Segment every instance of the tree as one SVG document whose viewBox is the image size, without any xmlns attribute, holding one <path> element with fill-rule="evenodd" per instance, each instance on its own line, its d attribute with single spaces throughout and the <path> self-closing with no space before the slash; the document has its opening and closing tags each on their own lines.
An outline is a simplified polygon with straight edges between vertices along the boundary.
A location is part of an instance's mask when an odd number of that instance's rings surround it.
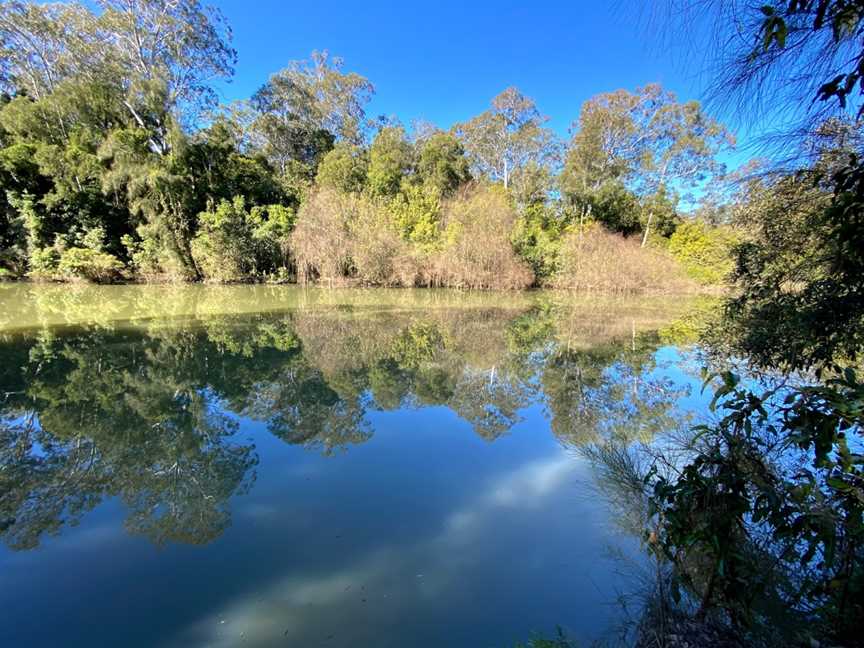
<svg viewBox="0 0 864 648">
<path fill-rule="evenodd" d="M 681 104 L 677 103 L 674 94 L 663 91 L 659 85 L 650 85 L 637 92 L 642 95 L 637 103 L 633 116 L 637 132 L 641 133 L 636 139 L 640 160 L 635 186 L 638 193 L 643 196 L 649 195 L 668 194 L 670 190 L 695 186 L 705 180 L 708 175 L 719 172 L 722 168 L 716 160 L 716 155 L 722 147 L 734 145 L 734 139 L 722 125 L 705 114 L 698 101 L 691 101 Z M 649 208 L 645 222 L 642 245 L 647 243 L 656 210 Z"/>
<path fill-rule="evenodd" d="M 213 123 L 191 136 L 185 145 L 184 158 L 192 176 L 196 178 L 202 202 L 217 202 L 221 200 L 230 200 L 239 195 L 244 195 L 250 205 L 273 204 L 290 200 L 290 196 L 284 194 L 274 170 L 261 154 L 243 154 L 236 133 L 228 122 L 218 117 Z"/>
<path fill-rule="evenodd" d="M 744 239 L 737 249 L 736 268 L 732 277 L 740 292 L 728 304 L 725 324 L 735 345 L 759 364 L 787 369 L 813 368 L 830 373 L 839 365 L 859 359 L 864 344 L 860 333 L 864 310 L 861 294 L 864 193 L 864 148 L 859 123 L 860 107 L 852 98 L 853 89 L 862 87 L 859 64 L 864 58 L 864 50 L 858 37 L 864 28 L 864 14 L 858 1 L 830 0 L 796 2 L 776 0 L 740 16 L 746 36 L 714 54 L 726 67 L 715 87 L 728 88 L 733 79 L 737 84 L 731 97 L 752 108 L 747 92 L 779 101 L 776 110 L 791 111 L 796 120 L 787 132 L 798 154 L 749 183 L 735 212 L 735 221 L 743 227 Z M 717 10 L 710 17 L 722 24 L 729 19 L 729 13 Z M 797 171 L 788 171 L 790 161 L 797 164 Z M 802 138 L 801 123 L 808 127 Z"/>
<path fill-rule="evenodd" d="M 372 195 L 383 196 L 394 196 L 399 189 L 402 180 L 410 174 L 413 168 L 413 150 L 406 138 L 404 128 L 397 126 L 386 126 L 380 130 L 373 141 L 369 150 L 368 185 Z"/>
<path fill-rule="evenodd" d="M 84 254 L 102 253 L 101 248 L 88 252 L 83 240 L 100 232 L 107 249 L 120 253 L 120 240 L 141 224 L 136 215 L 143 215 L 152 235 L 166 244 L 191 278 L 198 275 L 187 244 L 194 233 L 195 217 L 215 182 L 211 154 L 220 149 L 184 134 L 204 108 L 215 102 L 212 79 L 231 75 L 235 54 L 228 43 L 230 35 L 219 13 L 193 0 L 100 0 L 94 9 L 84 4 L 42 5 L 7 2 L 0 4 L 0 44 L 4 49 L 4 84 L 16 97 L 4 107 L 2 120 L 18 144 L 28 143 L 43 179 L 38 192 L 12 186 L 15 201 L 31 216 L 31 224 L 41 220 L 39 237 L 30 236 L 30 249 L 41 270 L 51 270 L 49 261 L 68 247 L 80 249 L 74 267 L 79 267 Z M 196 183 L 200 171 L 204 181 Z M 202 161 L 206 169 L 195 168 Z"/>
<path fill-rule="evenodd" d="M 590 217 L 601 223 L 609 230 L 627 236 L 633 235 L 641 231 L 643 207 L 635 193 L 631 192 L 620 179 L 601 184 L 592 195 L 591 200 L 584 209 L 585 215 Z"/>
<path fill-rule="evenodd" d="M 345 142 L 340 142 L 324 157 L 319 167 L 316 181 L 322 187 L 332 188 L 344 192 L 360 192 L 365 187 L 368 165 L 367 157 L 363 149 Z"/>
<path fill-rule="evenodd" d="M 731 278 L 740 291 L 728 304 L 725 331 L 732 344 L 762 365 L 782 367 L 789 370 L 807 367 L 813 363 L 830 364 L 834 359 L 858 357 L 864 348 L 864 310 L 860 299 L 862 256 L 856 245 L 862 241 L 861 229 L 854 224 L 854 211 L 849 213 L 850 222 L 841 214 L 846 205 L 832 205 L 831 182 L 816 186 L 810 173 L 752 179 L 735 214 L 735 222 L 742 230 L 743 240 L 735 249 L 735 266 Z M 820 171 L 827 179 L 843 170 L 823 167 Z"/>
<path fill-rule="evenodd" d="M 109 47 L 106 56 L 107 74 L 116 75 L 124 93 L 124 103 L 138 126 L 151 132 L 151 143 L 160 154 L 167 154 L 169 118 L 177 118 L 182 125 L 191 125 L 202 110 L 215 104 L 216 96 L 211 84 L 215 78 L 232 76 L 237 53 L 230 47 L 230 32 L 217 9 L 202 6 L 198 0 L 177 0 L 173 2 L 158 0 L 98 0 L 103 11 L 98 20 L 101 45 Z"/>
<path fill-rule="evenodd" d="M 252 120 L 247 128 L 250 135 L 250 147 L 261 152 L 283 176 L 287 173 L 292 162 L 298 162 L 306 166 L 314 173 L 324 155 L 333 147 L 335 136 L 325 129 L 302 123 L 291 114 L 284 114 L 278 103 L 270 98 L 264 99 L 260 92 L 253 100 L 258 109 L 253 113 Z"/>
<path fill-rule="evenodd" d="M 530 161 L 544 167 L 554 158 L 556 151 L 556 141 L 551 131 L 542 125 L 548 120 L 540 114 L 533 100 L 522 95 L 514 86 L 506 89 L 492 100 L 492 108 L 468 121 L 457 125 L 455 130 L 478 174 L 503 183 L 505 188 L 509 188 L 511 181 L 523 171 Z"/>
<path fill-rule="evenodd" d="M 624 90 L 603 94 L 585 103 L 569 150 L 562 179 L 562 188 L 571 198 L 583 204 L 583 211 L 589 211 L 594 195 L 604 183 L 619 180 L 626 183 L 643 201 L 650 196 L 669 195 L 679 189 L 695 187 L 722 169 L 715 157 L 722 147 L 733 143 L 732 137 L 721 124 L 706 115 L 697 101 L 678 103 L 674 94 L 666 91 L 656 84 L 651 84 L 632 93 Z M 657 215 L 656 211 L 646 204 L 642 243 L 643 247 L 647 242 Z"/>
<path fill-rule="evenodd" d="M 443 196 L 449 196 L 458 188 L 470 180 L 469 164 L 462 146 L 458 139 L 451 133 L 437 132 L 417 143 L 419 149 L 417 167 L 417 175 L 426 186 L 433 187 Z"/>
<path fill-rule="evenodd" d="M 858 644 L 864 615 L 864 551 L 864 482 L 858 450 L 864 431 L 864 389 L 858 371 L 863 353 L 864 289 L 864 168 L 857 124 L 848 129 L 828 121 L 825 133 L 789 130 L 798 152 L 798 172 L 775 171 L 751 182 L 736 215 L 743 235 L 732 276 L 736 291 L 726 302 L 722 329 L 736 353 L 760 369 L 795 372 L 796 379 L 759 394 L 744 385 L 737 374 L 722 372 L 712 405 L 726 411 L 718 423 L 698 428 L 698 449 L 687 463 L 666 476 L 653 469 L 643 482 L 654 490 L 650 498 L 651 548 L 672 565 L 674 583 L 682 584 L 698 599 L 700 619 L 716 608 L 737 627 L 759 622 L 766 603 L 805 619 L 815 635 L 840 644 Z M 840 0 L 780 0 L 751 6 L 735 17 L 732 51 L 739 55 L 717 83 L 741 106 L 770 97 L 778 102 L 767 113 L 792 115 L 791 124 L 820 122 L 826 113 L 861 112 L 848 99 L 861 85 L 863 11 L 861 2 Z M 728 49 L 713 54 L 725 65 Z M 781 620 L 771 632 L 783 631 L 788 625 Z M 728 20 L 730 12 L 720 10 L 720 21 Z M 826 133 L 828 146 L 819 143 Z"/>
<path fill-rule="evenodd" d="M 274 151 L 288 152 L 297 148 L 296 140 L 320 137 L 321 130 L 329 133 L 337 140 L 357 145 L 362 142 L 365 123 L 365 107 L 374 92 L 374 86 L 364 77 L 356 73 L 342 73 L 342 59 L 329 57 L 328 52 L 315 51 L 309 60 L 292 62 L 283 70 L 275 74 L 252 98 L 252 104 L 265 120 L 262 126 Z"/>
<path fill-rule="evenodd" d="M 201 195 L 196 192 L 185 153 L 188 140 L 181 132 L 174 130 L 165 156 L 153 151 L 148 144 L 150 138 L 147 131 L 134 128 L 114 131 L 100 148 L 100 154 L 110 168 L 103 178 L 105 192 L 126 194 L 131 213 L 142 218 L 144 223 L 136 229 L 144 247 L 150 250 L 146 257 L 139 256 L 138 269 L 157 274 L 165 271 L 187 278 L 198 279 L 201 275 L 191 250 L 191 241 L 195 231 L 197 213 L 202 210 Z M 130 253 L 134 258 L 142 245 L 136 243 Z"/>
<path fill-rule="evenodd" d="M 40 5 L 12 1 L 0 4 L 0 42 L 3 46 L 6 87 L 13 92 L 23 91 L 38 101 L 55 92 L 65 80 L 73 78 L 88 84 L 111 86 L 136 126 L 149 131 L 151 147 L 165 155 L 171 118 L 190 125 L 202 108 L 215 103 L 215 93 L 210 84 L 214 78 L 231 76 L 236 54 L 229 44 L 230 34 L 216 9 L 202 7 L 197 0 L 179 0 L 168 3 L 157 0 L 99 0 L 100 15 L 95 14 L 83 3 Z M 67 128 L 61 119 L 60 128 Z"/>
<path fill-rule="evenodd" d="M 639 151 L 632 114 L 635 104 L 633 95 L 623 89 L 594 97 L 583 104 L 577 121 L 571 127 L 573 134 L 567 150 L 563 169 L 559 179 L 560 188 L 569 202 L 579 209 L 580 229 L 589 218 L 600 200 L 607 204 L 600 219 L 613 230 L 627 234 L 633 232 L 629 222 L 620 226 L 616 221 L 628 221 L 638 214 L 638 209 L 630 214 L 618 214 L 615 209 L 609 209 L 611 202 L 628 202 L 625 197 L 627 192 L 624 182 L 631 179 L 638 164 Z"/>
<path fill-rule="evenodd" d="M 37 101 L 52 93 L 65 80 L 88 73 L 94 63 L 94 54 L 99 53 L 100 40 L 94 15 L 79 3 L 59 3 L 43 4 L 6 0 L 0 4 L 0 58 L 2 62 L 2 88 L 11 94 L 21 91 Z"/>
</svg>

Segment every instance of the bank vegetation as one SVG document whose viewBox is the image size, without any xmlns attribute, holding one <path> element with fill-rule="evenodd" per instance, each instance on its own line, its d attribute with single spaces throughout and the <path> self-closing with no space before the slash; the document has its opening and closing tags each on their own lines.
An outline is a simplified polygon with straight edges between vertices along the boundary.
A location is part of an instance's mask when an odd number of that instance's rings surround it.
<svg viewBox="0 0 864 648">
<path fill-rule="evenodd" d="M 218 11 L 195 0 L 43 4 L 17 1 L 0 1 L 0 90 L 0 277 L 55 281 L 319 282 L 325 285 L 442 286 L 471 289 L 517 289 L 540 286 L 612 292 L 681 292 L 724 284 L 738 236 L 727 188 L 730 178 L 717 156 L 734 143 L 731 134 L 695 101 L 682 101 L 657 84 L 599 94 L 574 111 L 573 137 L 561 142 L 533 100 L 512 87 L 504 90 L 479 115 L 445 129 L 426 123 L 402 124 L 397 118 L 370 119 L 365 112 L 375 86 L 326 52 L 313 52 L 308 60 L 288 62 L 248 99 L 219 106 L 213 82 L 231 77 L 236 58 L 227 24 Z"/>
</svg>

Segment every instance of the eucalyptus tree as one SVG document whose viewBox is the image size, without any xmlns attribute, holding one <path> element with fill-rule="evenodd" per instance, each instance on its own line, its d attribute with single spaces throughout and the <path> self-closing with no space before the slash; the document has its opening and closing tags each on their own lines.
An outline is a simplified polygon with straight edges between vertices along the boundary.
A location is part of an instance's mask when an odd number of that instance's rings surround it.
<svg viewBox="0 0 864 648">
<path fill-rule="evenodd" d="M 102 12 L 98 19 L 98 27 L 108 48 L 106 54 L 108 71 L 119 76 L 124 94 L 124 104 L 137 125 L 151 133 L 151 144 L 159 154 L 167 154 L 167 138 L 171 118 L 177 119 L 183 126 L 192 126 L 202 110 L 216 104 L 216 93 L 211 84 L 215 79 L 231 77 L 237 53 L 230 45 L 231 33 L 220 12 L 195 0 L 98 0 Z"/>
<path fill-rule="evenodd" d="M 578 120 L 571 127 L 573 134 L 566 153 L 564 164 L 559 180 L 560 189 L 569 202 L 579 209 L 580 226 L 591 217 L 601 201 L 610 206 L 633 207 L 625 197 L 629 193 L 622 183 L 631 177 L 638 165 L 638 148 L 636 144 L 635 124 L 631 116 L 634 105 L 634 97 L 624 89 L 595 96 L 583 103 Z M 630 234 L 630 226 L 619 227 L 620 215 L 611 213 L 604 209 L 602 221 L 613 230 Z M 612 196 L 618 198 L 610 202 Z"/>
<path fill-rule="evenodd" d="M 117 112 L 122 110 L 115 81 L 105 73 L 106 47 L 96 16 L 81 4 L 42 4 L 13 1 L 0 3 L 0 87 L 12 100 L 5 111 L 4 128 L 11 134 L 10 145 L 26 139 L 35 144 L 65 146 L 77 129 L 90 128 L 96 131 L 116 125 L 121 116 Z"/>
<path fill-rule="evenodd" d="M 167 152 L 165 139 L 171 117 L 191 126 L 202 108 L 214 104 L 216 96 L 211 84 L 214 79 L 232 75 L 236 54 L 230 46 L 230 33 L 220 13 L 211 7 L 204 7 L 196 0 L 98 0 L 95 11 L 86 3 L 40 4 L 14 1 L 0 3 L 0 43 L 3 47 L 4 81 L 7 91 L 25 94 L 37 101 L 56 91 L 61 83 L 73 77 L 79 81 L 112 85 L 119 94 L 131 120 L 151 134 L 151 144 L 161 155 Z"/>
<path fill-rule="evenodd" d="M 502 183 L 508 189 L 531 162 L 544 167 L 554 159 L 557 151 L 557 142 L 551 130 L 544 126 L 548 119 L 540 114 L 533 100 L 525 96 L 515 86 L 506 89 L 492 100 L 492 108 L 465 122 L 456 125 L 455 130 L 463 144 L 476 173 Z"/>
<path fill-rule="evenodd" d="M 679 103 L 673 93 L 665 91 L 657 84 L 651 84 L 637 91 L 638 99 L 631 114 L 638 134 L 634 143 L 638 151 L 639 163 L 634 185 L 640 196 L 662 196 L 681 188 L 685 189 L 697 186 L 711 176 L 722 172 L 723 168 L 716 156 L 723 148 L 734 146 L 734 138 L 723 125 L 706 114 L 697 100 Z M 647 243 L 656 211 L 649 207 L 644 222 L 642 245 Z"/>
<path fill-rule="evenodd" d="M 259 114 L 255 124 L 263 141 L 263 151 L 277 168 L 284 169 L 288 161 L 300 159 L 305 162 L 317 162 L 332 146 L 334 141 L 344 141 L 354 145 L 362 143 L 366 119 L 365 107 L 374 92 L 374 87 L 365 77 L 353 72 L 342 72 L 343 62 L 339 57 L 330 57 L 328 53 L 315 51 L 308 60 L 293 61 L 284 69 L 271 76 L 267 83 L 254 94 L 250 103 Z"/>
<path fill-rule="evenodd" d="M 52 93 L 65 80 L 88 73 L 99 64 L 104 54 L 96 18 L 82 3 L 60 3 L 40 4 L 15 0 L 4 0 L 0 5 L 0 79 L 5 92 L 12 94 L 22 92 L 37 101 Z"/>
<path fill-rule="evenodd" d="M 201 276 L 191 253 L 190 244 L 202 199 L 189 156 L 189 138 L 184 130 L 195 123 L 202 110 L 215 104 L 216 96 L 211 84 L 214 79 L 232 75 L 236 54 L 230 46 L 230 32 L 219 12 L 194 0 L 163 2 L 159 0 L 100 0 L 99 26 L 109 46 L 105 63 L 109 74 L 115 74 L 120 80 L 124 105 L 132 118 L 124 131 L 112 133 L 100 151 L 109 169 L 104 179 L 105 190 L 116 193 L 125 188 L 132 211 L 140 213 L 145 221 L 141 245 L 165 246 L 179 262 L 180 272 L 195 279 Z M 147 146 L 141 147 L 141 138 L 146 138 Z"/>
<path fill-rule="evenodd" d="M 621 90 L 600 95 L 585 103 L 569 149 L 562 181 L 565 191 L 574 195 L 588 196 L 610 181 L 621 180 L 643 200 L 644 210 L 642 246 L 646 244 L 658 214 L 652 205 L 664 202 L 661 198 L 682 189 L 698 186 L 712 175 L 723 170 L 716 157 L 723 148 L 734 144 L 733 138 L 722 124 L 708 116 L 697 101 L 679 102 L 673 93 L 666 91 L 657 84 L 651 84 L 632 92 Z"/>
</svg>

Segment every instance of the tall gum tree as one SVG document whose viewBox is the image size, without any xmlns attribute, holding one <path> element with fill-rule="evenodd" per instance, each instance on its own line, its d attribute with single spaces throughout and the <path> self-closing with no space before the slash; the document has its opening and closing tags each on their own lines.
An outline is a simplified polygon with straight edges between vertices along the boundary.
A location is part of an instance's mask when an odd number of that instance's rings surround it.
<svg viewBox="0 0 864 648">
<path fill-rule="evenodd" d="M 571 141 L 561 181 L 565 193 L 582 197 L 583 213 L 590 208 L 590 195 L 597 192 L 604 183 L 613 180 L 620 180 L 637 193 L 648 207 L 643 229 L 642 246 L 647 244 L 655 216 L 648 198 L 680 189 L 696 187 L 723 170 L 716 157 L 723 148 L 734 145 L 734 139 L 722 124 L 706 115 L 697 101 L 679 103 L 673 93 L 664 90 L 657 84 L 650 84 L 633 92 L 622 90 L 598 95 L 584 104 L 577 124 L 578 128 Z"/>
<path fill-rule="evenodd" d="M 203 6 L 196 0 L 99 0 L 93 5 L 77 2 L 66 4 L 39 4 L 19 2 L 0 2 L 0 40 L 3 88 L 11 94 L 24 93 L 38 101 L 55 92 L 63 81 L 72 78 L 95 85 L 112 87 L 121 99 L 134 126 L 149 131 L 151 148 L 160 155 L 168 154 L 168 134 L 173 120 L 185 127 L 193 126 L 203 109 L 216 105 L 216 94 L 211 84 L 215 79 L 231 77 L 237 53 L 230 47 L 231 33 L 217 9 Z"/>
<path fill-rule="evenodd" d="M 514 86 L 506 89 L 492 100 L 492 108 L 466 122 L 456 125 L 455 132 L 462 142 L 472 164 L 478 175 L 502 182 L 505 188 L 509 188 L 513 179 L 531 162 L 544 167 L 556 157 L 557 143 L 552 131 L 544 126 L 548 119 L 540 114 L 534 101 L 524 95 Z"/>
<path fill-rule="evenodd" d="M 585 221 L 590 218 L 595 204 L 599 199 L 602 190 L 612 182 L 624 180 L 631 176 L 638 165 L 638 139 L 631 113 L 634 106 L 634 95 L 624 90 L 597 95 L 583 103 L 578 120 L 570 126 L 573 134 L 566 153 L 564 165 L 559 181 L 561 190 L 568 200 L 579 208 L 580 232 Z"/>
<path fill-rule="evenodd" d="M 182 126 L 191 126 L 202 110 L 216 104 L 216 94 L 211 84 L 215 79 L 232 77 L 237 52 L 230 46 L 231 33 L 220 12 L 212 7 L 204 7 L 196 0 L 99 0 L 98 5 L 103 11 L 98 20 L 103 40 L 109 47 L 107 58 L 109 71 L 117 73 L 122 81 L 125 97 L 124 102 L 138 127 L 151 131 L 151 144 L 161 156 L 168 152 L 169 120 L 176 119 Z"/>
<path fill-rule="evenodd" d="M 717 160 L 717 154 L 725 147 L 734 146 L 734 138 L 724 126 L 704 113 L 698 100 L 679 103 L 673 93 L 665 91 L 656 83 L 637 90 L 635 109 L 632 114 L 638 134 L 634 143 L 639 162 L 634 183 L 637 192 L 642 196 L 655 196 L 669 193 L 679 188 L 693 188 L 723 171 L 723 167 Z M 642 246 L 646 246 L 651 230 L 654 213 L 649 207 L 643 232 Z"/>
<path fill-rule="evenodd" d="M 267 115 L 279 121 L 285 129 L 295 128 L 313 131 L 323 130 L 332 134 L 337 141 L 345 141 L 354 145 L 363 143 L 366 124 L 365 107 L 374 93 L 374 86 L 365 77 L 353 72 L 342 72 L 343 60 L 337 57 L 331 57 L 327 51 L 315 51 L 308 60 L 293 61 L 284 69 L 272 75 L 267 83 L 258 90 L 252 99 L 253 106 L 263 115 Z"/>
</svg>

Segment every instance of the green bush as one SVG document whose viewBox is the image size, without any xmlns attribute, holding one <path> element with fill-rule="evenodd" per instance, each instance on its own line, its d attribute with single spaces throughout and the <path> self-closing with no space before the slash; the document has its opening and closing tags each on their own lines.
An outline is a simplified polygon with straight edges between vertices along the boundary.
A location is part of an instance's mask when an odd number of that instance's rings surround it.
<svg viewBox="0 0 864 648">
<path fill-rule="evenodd" d="M 603 183 L 592 197 L 592 205 L 591 217 L 605 226 L 609 230 L 627 236 L 638 234 L 642 229 L 642 207 L 637 196 L 621 182 L 616 180 Z"/>
<path fill-rule="evenodd" d="M 461 142 L 451 133 L 437 132 L 420 144 L 417 165 L 417 173 L 424 186 L 437 190 L 438 194 L 444 197 L 448 197 L 471 179 L 468 162 Z"/>
<path fill-rule="evenodd" d="M 316 181 L 319 187 L 333 189 L 342 192 L 350 193 L 362 191 L 365 186 L 368 166 L 368 160 L 365 151 L 359 147 L 341 142 L 324 156 L 318 170 Z"/>
<path fill-rule="evenodd" d="M 280 276 L 286 275 L 290 264 L 289 237 L 296 224 L 297 216 L 294 209 L 281 205 L 254 206 L 247 217 L 255 250 L 256 265 L 259 271 L 278 271 Z"/>
<path fill-rule="evenodd" d="M 33 248 L 29 254 L 29 276 L 36 278 L 52 278 L 56 273 L 59 260 L 59 253 L 55 248 L 51 247 Z"/>
<path fill-rule="evenodd" d="M 712 227 L 702 222 L 694 221 L 680 224 L 669 240 L 668 250 L 684 267 L 688 275 L 703 284 L 721 284 L 733 269 L 732 249 L 736 242 L 736 235 L 727 227 Z"/>
<path fill-rule="evenodd" d="M 157 223 L 139 225 L 136 229 L 137 236 L 125 235 L 121 237 L 121 243 L 126 249 L 130 260 L 130 264 L 136 275 L 144 279 L 160 279 L 187 280 L 191 278 L 188 269 L 178 255 L 166 241 L 164 233 Z"/>
<path fill-rule="evenodd" d="M 122 272 L 125 265 L 113 255 L 87 248 L 67 248 L 61 253 L 57 264 L 56 275 L 64 279 L 81 279 L 98 283 L 108 283 L 122 278 Z"/>
<path fill-rule="evenodd" d="M 562 229 L 565 222 L 548 205 L 537 203 L 524 208 L 513 229 L 511 240 L 515 250 L 522 260 L 529 264 L 540 284 L 547 283 L 559 269 Z"/>
<path fill-rule="evenodd" d="M 419 250 L 424 253 L 432 252 L 440 248 L 441 240 L 440 224 L 441 218 L 441 195 L 439 190 L 433 186 L 427 187 L 405 183 L 403 189 L 387 206 L 391 221 L 403 238 L 413 244 Z"/>
<path fill-rule="evenodd" d="M 232 201 L 222 200 L 215 210 L 202 212 L 199 216 L 200 231 L 192 241 L 192 255 L 205 279 L 220 282 L 240 281 L 255 271 L 255 247 L 244 199 L 236 196 Z"/>
<path fill-rule="evenodd" d="M 370 193 L 374 196 L 393 196 L 399 191 L 401 180 L 410 173 L 413 165 L 413 155 L 411 146 L 402 127 L 385 127 L 379 131 L 369 149 L 369 163 L 367 175 L 367 182 Z"/>
</svg>

